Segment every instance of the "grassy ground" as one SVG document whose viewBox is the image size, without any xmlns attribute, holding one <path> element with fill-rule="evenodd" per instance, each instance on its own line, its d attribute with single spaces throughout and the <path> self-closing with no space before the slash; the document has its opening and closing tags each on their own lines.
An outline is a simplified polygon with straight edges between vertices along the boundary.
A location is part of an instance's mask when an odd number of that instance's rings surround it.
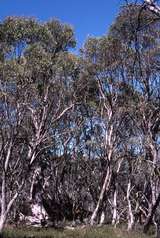
<svg viewBox="0 0 160 238">
<path fill-rule="evenodd" d="M 33 228 L 17 229 L 9 228 L 11 229 L 6 229 L 3 234 L 3 238 L 154 238 L 153 234 L 152 236 L 147 236 L 139 232 L 127 232 L 126 230 L 118 228 L 114 229 L 114 228 L 107 226 L 103 226 L 105 227 L 97 228 L 77 228 L 74 230 L 69 230 L 65 229 L 60 231 L 52 229 L 48 229 L 42 228 L 44 229 Z"/>
</svg>

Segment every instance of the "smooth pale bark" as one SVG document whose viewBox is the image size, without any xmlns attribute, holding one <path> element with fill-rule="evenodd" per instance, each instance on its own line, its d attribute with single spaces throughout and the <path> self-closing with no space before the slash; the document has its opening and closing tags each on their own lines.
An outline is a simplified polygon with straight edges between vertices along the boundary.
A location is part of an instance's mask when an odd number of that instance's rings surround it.
<svg viewBox="0 0 160 238">
<path fill-rule="evenodd" d="M 91 225 L 94 225 L 94 223 L 97 217 L 98 213 L 99 210 L 102 204 L 105 192 L 108 192 L 110 186 L 111 178 L 112 173 L 111 172 L 110 166 L 108 166 L 105 178 L 100 194 L 96 207 L 91 217 L 90 222 Z"/>
<path fill-rule="evenodd" d="M 156 203 L 157 197 L 158 196 L 157 191 L 158 191 L 157 186 L 157 179 L 155 175 L 155 172 L 157 164 L 158 157 L 158 153 L 157 149 L 156 149 L 154 144 L 156 143 L 152 142 L 150 145 L 151 150 L 153 159 L 153 165 L 151 171 L 151 182 L 152 198 L 152 206 Z"/>
<path fill-rule="evenodd" d="M 100 225 L 103 225 L 105 221 L 105 212 L 103 210 L 100 217 Z"/>
<path fill-rule="evenodd" d="M 41 169 L 40 167 L 39 167 L 35 169 L 32 179 L 31 183 L 30 192 L 30 200 L 34 199 L 33 198 L 33 194 L 34 186 L 36 182 L 38 176 L 40 175 Z"/>
<path fill-rule="evenodd" d="M 117 208 L 117 204 L 118 188 L 117 177 L 120 170 L 121 165 L 123 161 L 123 159 L 119 160 L 117 169 L 115 178 L 114 180 L 115 184 L 115 188 L 113 196 L 113 203 L 112 201 L 113 207 L 113 212 L 112 221 L 112 225 L 113 225 L 117 226 L 116 225 L 119 221 L 117 220 L 119 220 Z"/>
<path fill-rule="evenodd" d="M 0 223 L 0 231 L 1 233 L 7 220 L 8 213 L 9 213 L 13 203 L 14 203 L 19 194 L 22 190 L 25 183 L 25 177 L 28 171 L 24 171 L 25 175 L 23 179 L 21 184 L 17 190 L 17 192 L 13 196 L 9 202 L 7 202 L 6 197 L 6 181 L 7 177 L 6 176 L 8 169 L 10 161 L 13 143 L 12 139 L 9 144 L 5 160 L 4 167 L 4 172 L 2 176 L 1 193 L 1 202 Z M 48 114 L 46 106 L 44 106 L 41 121 L 39 124 L 33 110 L 33 109 L 28 107 L 28 108 L 31 112 L 31 117 L 35 126 L 36 130 L 36 134 L 31 147 L 29 147 L 27 156 L 29 161 L 30 161 L 30 169 L 37 156 L 36 149 L 37 147 L 44 138 L 45 137 L 45 133 L 41 134 L 42 130 L 43 125 L 44 127 L 45 120 Z M 54 118 L 54 122 L 56 122 L 69 110 L 73 108 L 74 104 L 71 104 L 71 105 L 67 107 L 62 111 L 59 114 L 59 115 Z M 45 98 L 45 100 L 47 100 L 48 94 L 48 89 L 47 87 Z"/>
<path fill-rule="evenodd" d="M 112 221 L 112 225 L 116 225 L 117 219 L 117 193 L 118 193 L 117 189 L 115 189 L 113 197 L 113 212 Z"/>
<path fill-rule="evenodd" d="M 105 135 L 105 143 L 104 148 L 107 152 L 108 167 L 107 167 L 104 180 L 100 193 L 98 201 L 95 208 L 93 212 L 90 220 L 90 224 L 93 225 L 98 215 L 98 213 L 103 204 L 104 197 L 105 193 L 107 194 L 110 187 L 111 179 L 112 175 L 111 162 L 114 149 L 115 136 L 114 131 L 113 122 L 112 124 L 113 116 L 113 112 L 112 107 L 113 105 L 111 106 L 110 102 L 108 103 L 107 104 L 108 100 L 104 91 L 102 83 L 100 79 L 98 79 L 98 85 L 99 91 L 103 99 L 103 107 L 102 111 L 105 110 L 107 117 L 107 127 Z M 115 104 L 115 101 L 114 102 Z"/>
<path fill-rule="evenodd" d="M 12 206 L 16 199 L 18 195 L 18 193 L 15 193 L 15 194 L 9 202 L 7 206 L 6 205 L 6 199 L 3 198 L 3 200 L 1 200 L 1 207 L 0 222 L 0 233 L 2 233 L 2 232 L 7 220 L 7 216 L 10 211 Z M 6 197 L 4 193 L 4 196 L 1 197 Z"/>
<path fill-rule="evenodd" d="M 127 189 L 127 196 L 128 210 L 128 228 L 126 229 L 131 230 L 132 230 L 134 225 L 134 217 L 133 213 L 132 208 L 130 197 L 131 187 L 131 181 L 129 178 Z"/>
<path fill-rule="evenodd" d="M 101 189 L 98 201 L 96 206 L 91 217 L 90 222 L 91 225 L 94 225 L 94 223 L 98 215 L 99 210 L 102 205 L 105 193 L 108 193 L 108 191 L 110 187 L 111 180 L 112 174 L 112 172 L 110 164 L 113 152 L 112 138 L 113 136 L 113 125 L 111 125 L 106 132 L 105 141 L 105 149 L 108 150 L 108 154 L 107 158 L 108 160 L 108 164 L 105 177 L 102 188 Z M 112 117 L 112 110 L 110 110 L 106 105 L 106 108 L 105 108 L 107 111 L 109 121 L 111 121 Z M 100 90 L 102 90 L 101 87 L 100 85 Z M 103 95 L 103 92 L 102 93 Z"/>
<path fill-rule="evenodd" d="M 3 172 L 2 179 L 1 194 L 1 206 L 0 221 L 0 233 L 1 233 L 4 227 L 6 220 L 6 214 L 5 216 L 6 208 L 6 190 L 5 192 L 6 184 L 6 179 L 5 172 Z"/>
<path fill-rule="evenodd" d="M 2 233 L 4 226 L 6 222 L 6 216 L 5 215 L 1 215 L 0 218 L 0 235 Z"/>
<path fill-rule="evenodd" d="M 7 173 L 10 161 L 12 145 L 13 145 L 12 142 L 11 142 L 8 148 L 7 155 L 5 159 L 4 168 L 4 170 L 2 176 L 1 193 L 0 208 L 0 232 L 2 232 L 7 220 L 7 217 L 10 211 L 13 204 L 17 198 L 20 192 L 22 191 L 24 184 L 25 179 L 22 179 L 22 182 L 17 189 L 17 190 L 10 200 L 8 201 L 6 196 L 7 192 L 7 184 L 6 186 L 7 176 L 8 176 Z M 30 159 L 33 156 L 30 151 L 29 149 L 28 156 Z"/>
</svg>

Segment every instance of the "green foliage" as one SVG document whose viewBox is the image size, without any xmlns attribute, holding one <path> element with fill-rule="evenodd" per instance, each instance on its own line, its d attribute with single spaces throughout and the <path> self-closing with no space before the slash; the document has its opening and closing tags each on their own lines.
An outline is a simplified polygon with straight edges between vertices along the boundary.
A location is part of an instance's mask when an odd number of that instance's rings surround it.
<svg viewBox="0 0 160 238">
<path fill-rule="evenodd" d="M 88 38 L 79 56 L 70 53 L 69 49 L 75 47 L 75 39 L 72 27 L 55 19 L 44 23 L 39 22 L 35 19 L 27 18 L 10 17 L 0 23 L 0 76 L 1 86 L 0 90 L 1 114 L 1 149 L 0 178 L 6 180 L 6 205 L 19 185 L 19 181 L 25 177 L 27 188 L 22 187 L 21 195 L 28 194 L 29 188 L 36 165 L 41 168 L 41 175 L 44 179 L 39 179 L 40 186 L 39 191 L 44 187 L 41 196 L 48 198 L 53 202 L 49 208 L 54 213 L 53 220 L 65 218 L 65 211 L 58 218 L 58 213 L 65 210 L 63 205 L 69 200 L 71 212 L 76 203 L 83 208 L 85 198 L 81 195 L 87 192 L 95 208 L 100 192 L 107 166 L 115 178 L 109 182 L 108 190 L 102 197 L 99 212 L 105 207 L 106 216 L 109 221 L 114 207 L 120 215 L 120 221 L 129 219 L 129 202 L 126 198 L 126 191 L 129 178 L 132 177 L 131 186 L 133 187 L 130 199 L 134 215 L 138 211 L 135 205 L 139 200 L 136 194 L 144 192 L 148 202 L 152 204 L 143 185 L 146 181 L 144 177 L 150 177 L 148 167 L 138 161 L 145 161 L 146 145 L 152 148 L 159 144 L 158 138 L 159 128 L 159 59 L 159 27 L 157 22 L 146 27 L 153 18 L 147 11 L 139 12 L 139 5 L 127 5 L 122 11 L 111 28 L 109 34 L 98 38 Z M 122 229 L 114 229 L 110 227 L 99 228 L 75 229 L 74 231 L 64 230 L 60 232 L 52 229 L 9 229 L 4 232 L 4 236 L 9 238 L 14 237 L 57 237 L 61 238 L 70 237 L 102 238 L 106 237 L 119 238 L 145 237 L 138 233 L 128 233 Z M 116 206 L 109 205 L 107 197 L 112 199 L 113 191 L 117 188 L 118 193 Z M 64 157 L 61 164 L 53 160 L 53 154 Z M 142 204 L 146 219 L 148 206 Z M 121 158 L 125 159 L 122 166 L 118 164 Z M 53 205 L 55 201 L 58 208 L 56 213 Z M 8 168 L 4 168 L 6 161 L 9 161 Z M 42 185 L 47 177 L 47 185 Z M 121 184 L 122 192 L 118 189 Z M 119 165 L 121 172 L 117 172 Z M 138 181 L 142 181 L 138 188 Z M 86 216 L 81 211 L 83 218 Z M 88 212 L 87 218 L 91 219 Z M 152 161 L 152 155 L 148 158 Z M 2 171 L 5 171 L 2 178 Z"/>
<path fill-rule="evenodd" d="M 54 54 L 59 52 L 68 50 L 70 48 L 75 47 L 75 41 L 73 29 L 67 24 L 63 24 L 58 20 L 52 20 L 48 22 L 44 23 L 39 23 L 36 19 L 23 17 L 7 17 L 4 21 L 0 23 L 0 35 L 1 49 L 5 57 L 9 54 L 15 57 L 20 57 L 24 52 L 27 46 L 30 46 L 36 44 L 41 45 L 46 52 L 49 52 Z"/>
<path fill-rule="evenodd" d="M 110 28 L 109 35 L 109 37 L 112 37 L 117 39 L 121 39 L 121 42 L 125 44 L 128 43 L 131 47 L 134 41 L 136 40 L 140 41 L 139 40 L 143 41 L 144 47 L 146 48 L 151 45 L 155 42 L 155 38 L 159 35 L 159 29 L 157 32 L 157 26 L 159 26 L 159 21 L 154 21 L 155 17 L 153 13 L 151 11 L 144 9 L 141 5 L 135 4 L 129 4 L 124 6 L 121 10 L 114 23 Z"/>
</svg>

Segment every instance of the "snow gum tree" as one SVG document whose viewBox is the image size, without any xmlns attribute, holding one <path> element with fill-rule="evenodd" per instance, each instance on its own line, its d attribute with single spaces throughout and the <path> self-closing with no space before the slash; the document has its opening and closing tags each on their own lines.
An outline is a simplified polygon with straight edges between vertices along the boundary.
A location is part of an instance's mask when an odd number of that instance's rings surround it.
<svg viewBox="0 0 160 238">
<path fill-rule="evenodd" d="M 52 129 L 68 111 L 73 110 L 75 103 L 74 92 L 72 89 L 73 81 L 75 84 L 75 72 L 78 62 L 75 56 L 68 52 L 68 49 L 75 46 L 75 41 L 72 28 L 68 25 L 60 23 L 58 20 L 52 20 L 43 24 L 31 18 L 22 18 L 10 17 L 0 23 L 0 46 L 1 50 L 0 57 L 0 133 L 0 233 L 4 226 L 11 208 L 15 200 L 23 191 L 23 189 L 36 160 L 45 152 L 46 148 L 49 149 L 52 136 Z"/>
</svg>

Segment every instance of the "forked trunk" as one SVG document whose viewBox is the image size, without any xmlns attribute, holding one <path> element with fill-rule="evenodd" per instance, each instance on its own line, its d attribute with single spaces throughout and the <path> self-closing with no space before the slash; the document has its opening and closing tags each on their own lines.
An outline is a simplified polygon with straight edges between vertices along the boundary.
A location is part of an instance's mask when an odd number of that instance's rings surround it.
<svg viewBox="0 0 160 238">
<path fill-rule="evenodd" d="M 91 217 L 90 224 L 93 225 L 96 219 L 100 208 L 103 202 L 105 192 L 108 192 L 110 186 L 111 178 L 111 173 L 112 175 L 110 168 L 110 166 L 108 166 L 105 178 L 100 194 L 95 210 L 94 209 L 93 213 Z"/>
</svg>

